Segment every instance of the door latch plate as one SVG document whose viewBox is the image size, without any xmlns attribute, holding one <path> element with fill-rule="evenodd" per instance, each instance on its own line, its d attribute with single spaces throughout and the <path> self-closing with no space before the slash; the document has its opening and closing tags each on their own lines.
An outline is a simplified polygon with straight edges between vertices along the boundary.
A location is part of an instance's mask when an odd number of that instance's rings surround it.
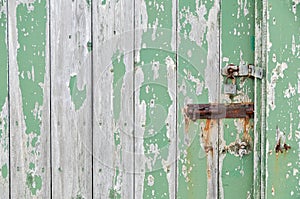
<svg viewBox="0 0 300 199">
<path fill-rule="evenodd" d="M 222 69 L 222 75 L 227 76 L 233 76 L 237 77 L 242 76 L 248 76 L 257 78 L 262 79 L 263 77 L 263 69 L 260 67 L 255 66 L 250 64 L 249 65 L 245 64 L 242 64 L 239 66 L 232 64 L 230 64 L 226 66 Z"/>
</svg>

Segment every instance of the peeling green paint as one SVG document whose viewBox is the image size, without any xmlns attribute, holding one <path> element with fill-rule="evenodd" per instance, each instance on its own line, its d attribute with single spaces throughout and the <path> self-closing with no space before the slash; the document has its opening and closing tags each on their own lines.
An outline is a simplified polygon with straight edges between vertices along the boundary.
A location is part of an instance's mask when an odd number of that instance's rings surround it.
<svg viewBox="0 0 300 199">
<path fill-rule="evenodd" d="M 31 162 L 29 165 L 29 169 L 32 170 L 36 169 L 35 168 L 35 164 Z"/>
<path fill-rule="evenodd" d="M 81 193 L 77 193 L 76 197 L 72 197 L 72 199 L 85 199 L 85 197 L 83 197 Z"/>
<path fill-rule="evenodd" d="M 172 50 L 172 7 L 174 2 L 160 0 L 153 2 L 149 0 L 145 0 L 146 9 L 147 9 L 148 22 L 147 27 L 154 27 L 145 32 L 142 36 L 142 44 L 146 46 L 140 50 L 140 62 L 136 63 L 135 67 L 142 69 L 144 76 L 144 82 L 140 89 L 140 93 L 136 93 L 139 95 L 140 102 L 144 101 L 146 105 L 146 119 L 144 135 L 144 153 L 146 158 L 149 162 L 146 167 L 144 179 L 144 183 L 143 198 L 152 198 L 155 196 L 158 198 L 170 198 L 169 187 L 167 176 L 168 171 L 164 170 L 165 165 L 163 165 L 161 160 L 168 160 L 169 140 L 167 133 L 166 120 L 168 116 L 169 108 L 173 102 L 169 94 L 167 76 L 168 78 L 168 70 L 166 64 L 166 59 L 172 59 L 175 63 L 175 54 Z M 172 90 L 171 92 L 176 92 Z"/>
<path fill-rule="evenodd" d="M 30 4 L 30 10 L 28 4 L 22 3 L 18 4 L 16 10 L 17 28 L 19 48 L 17 50 L 17 59 L 19 74 L 19 81 L 22 98 L 22 107 L 25 121 L 26 129 L 24 133 L 31 135 L 27 137 L 27 143 L 28 153 L 30 150 L 30 155 L 35 158 L 40 155 L 36 148 L 31 149 L 29 144 L 30 142 L 35 143 L 35 139 L 41 135 L 42 111 L 44 96 L 44 86 L 46 70 L 46 40 L 47 18 L 47 5 L 46 0 L 42 0 L 36 1 Z M 30 171 L 27 171 L 26 184 L 32 195 L 36 195 L 38 190 L 42 190 L 42 177 L 32 173 L 32 167 L 34 163 L 33 162 L 28 165 Z M 16 121 L 16 125 L 18 125 L 18 121 Z"/>
<path fill-rule="evenodd" d="M 88 40 L 87 45 L 88 52 L 91 52 L 93 48 L 92 42 L 90 40 L 89 42 Z"/>
<path fill-rule="evenodd" d="M 7 51 L 6 36 L 6 20 L 7 22 L 6 14 L 4 13 L 0 13 L 0 50 L 1 54 L 0 65 L 0 92 L 0 113 L 3 107 L 8 94 L 8 61 L 7 57 L 8 55 Z M 1 135 L 1 131 L 0 129 L 0 133 Z"/>
<path fill-rule="evenodd" d="M 32 9 L 28 10 L 28 4 L 19 4 L 16 9 L 16 13 L 18 37 L 18 42 L 20 46 L 17 51 L 17 60 L 19 72 L 19 80 L 22 99 L 22 105 L 26 128 L 25 132 L 27 135 L 32 134 L 36 136 L 36 137 L 41 135 L 41 130 L 42 110 L 44 95 L 44 91 L 43 87 L 46 70 L 46 41 L 47 9 L 46 0 L 39 1 L 36 1 L 30 4 Z M 26 184 L 32 195 L 36 195 L 37 191 L 42 189 L 42 177 L 29 172 L 28 171 L 26 179 Z M 41 154 L 34 149 L 29 149 L 33 156 L 39 156 Z M 28 167 L 32 169 L 33 163 L 29 163 Z M 29 148 L 30 139 L 28 136 L 28 144 L 27 148 Z M 15 125 L 18 125 L 17 120 Z M 35 142 L 35 139 L 30 142 Z M 31 57 L 31 59 L 27 58 Z"/>
<path fill-rule="evenodd" d="M 38 141 L 38 137 L 34 137 L 31 142 L 31 146 L 34 147 L 35 147 Z"/>
<path fill-rule="evenodd" d="M 121 197 L 120 190 L 116 190 L 116 188 L 120 188 L 119 189 L 121 188 L 119 184 L 118 186 L 118 180 L 120 173 L 119 168 L 117 168 L 115 169 L 114 182 L 113 181 L 114 188 L 111 188 L 109 191 L 109 198 L 116 199 L 121 199 Z"/>
<path fill-rule="evenodd" d="M 110 189 L 109 192 L 109 198 L 112 199 L 117 199 L 121 198 L 121 195 L 117 193 L 117 191 L 113 189 Z"/>
<path fill-rule="evenodd" d="M 236 0 L 227 1 L 223 0 L 222 5 L 221 27 L 222 31 L 221 37 L 222 61 L 221 67 L 231 63 L 238 65 L 243 61 L 249 64 L 254 64 L 255 28 L 255 20 L 254 16 L 255 6 L 254 1 L 246 1 L 237 3 Z M 253 154 L 253 150 L 251 153 L 241 158 L 229 153 L 227 153 L 223 160 L 221 178 L 223 186 L 224 198 L 246 198 L 250 195 L 253 199 L 253 173 L 254 169 Z M 237 89 L 239 92 L 237 96 L 231 98 L 231 102 L 244 102 L 253 101 L 254 97 L 254 80 L 250 78 L 245 79 L 241 78 L 236 78 Z M 236 141 L 237 137 L 242 138 L 243 133 L 243 121 L 236 119 L 237 120 L 229 119 L 223 119 L 224 139 L 227 146 Z M 253 128 L 251 128 L 249 132 L 253 142 L 254 138 L 253 133 Z M 231 191 L 234 189 L 239 190 L 240 191 Z M 227 102 L 223 97 L 223 101 Z M 253 123 L 252 119 L 249 123 Z"/>
<path fill-rule="evenodd" d="M 208 46 L 206 38 L 207 32 L 207 21 L 209 12 L 213 5 L 213 1 L 199 2 L 192 0 L 179 0 L 179 14 L 178 12 L 179 27 L 180 35 L 179 33 L 180 42 L 178 46 L 178 71 L 177 69 L 178 105 L 177 110 L 182 110 L 188 101 L 194 103 L 208 103 L 208 90 L 204 88 L 205 69 L 207 65 L 207 52 Z M 196 122 L 195 123 L 191 122 L 189 125 L 184 122 L 185 119 L 181 111 L 178 111 L 177 119 L 178 131 L 178 147 L 180 156 L 178 162 L 178 186 L 177 197 L 182 199 L 187 198 L 206 198 L 207 192 L 207 173 L 206 175 L 207 165 L 206 154 L 201 145 L 202 136 L 199 124 L 205 122 L 205 120 Z M 185 129 L 187 124 L 188 126 L 187 130 Z"/>
<path fill-rule="evenodd" d="M 91 5 L 91 1 L 93 0 L 86 0 L 86 1 L 89 7 Z"/>
<path fill-rule="evenodd" d="M 5 111 L 6 101 L 8 98 L 8 44 L 6 40 L 7 38 L 7 16 L 4 10 L 6 8 L 5 3 L 7 2 L 2 0 L 0 3 L 0 154 L 1 152 L 0 159 L 0 165 L 3 165 L 0 169 L 1 173 L 0 178 L 0 189 L 5 189 L 1 192 L 3 192 L 3 197 L 9 197 L 5 194 L 9 192 L 8 191 L 9 183 L 7 179 L 9 174 L 8 171 L 9 144 L 8 123 L 9 120 L 7 111 Z"/>
<path fill-rule="evenodd" d="M 113 107 L 114 114 L 114 118 L 116 122 L 117 120 L 118 122 L 121 109 L 121 89 L 122 89 L 125 72 L 124 55 L 119 53 L 120 52 L 116 52 L 113 56 L 112 58 L 113 72 L 113 103 L 114 109 Z"/>
<path fill-rule="evenodd" d="M 86 99 L 86 84 L 83 89 L 84 90 L 79 90 L 79 88 L 77 86 L 77 76 L 75 75 L 73 76 L 71 76 L 69 84 L 70 93 L 71 99 L 75 107 L 75 111 L 76 110 L 80 109 Z"/>
<path fill-rule="evenodd" d="M 124 61 L 124 54 L 123 54 L 118 51 L 112 56 L 112 67 L 111 71 L 113 74 L 113 112 L 114 120 L 117 124 L 119 120 L 120 122 L 120 114 L 122 107 L 121 108 L 122 102 L 121 103 L 122 96 L 122 88 L 124 81 L 124 76 L 126 71 Z M 121 198 L 120 190 L 119 190 L 121 187 L 119 183 L 120 177 L 121 179 L 120 173 L 119 166 L 116 166 L 115 171 L 113 183 L 113 187 L 110 190 L 109 197 L 112 198 L 117 199 Z M 117 161 L 122 161 L 122 150 L 120 150 L 121 145 L 121 132 L 122 134 L 121 129 L 118 128 L 114 129 L 114 141 L 115 153 L 117 153 L 119 158 Z M 118 188 L 118 190 L 115 189 Z"/>
<path fill-rule="evenodd" d="M 42 187 L 42 180 L 41 176 L 35 175 L 32 173 L 27 173 L 26 184 L 30 190 L 30 191 L 32 195 L 36 195 L 38 190 L 39 191 L 40 191 Z"/>
<path fill-rule="evenodd" d="M 106 0 L 102 0 L 102 5 L 105 5 L 106 4 Z"/>
<path fill-rule="evenodd" d="M 6 179 L 8 176 L 8 168 L 7 164 L 4 164 L 1 169 L 1 173 L 3 178 Z"/>
<path fill-rule="evenodd" d="M 300 186 L 299 181 L 300 159 L 300 132 L 299 117 L 300 111 L 299 107 L 300 87 L 300 38 L 299 36 L 300 28 L 299 24 L 300 16 L 299 4 L 292 4 L 298 1 L 289 0 L 281 1 L 269 0 L 267 5 L 268 19 L 268 34 L 269 38 L 268 45 L 267 82 L 267 112 L 266 121 L 267 125 L 266 134 L 266 198 L 300 198 Z M 275 148 L 277 144 L 277 134 L 276 130 L 277 126 L 284 136 L 287 145 L 291 146 L 291 150 L 276 153 Z M 283 145 L 284 138 L 281 142 Z"/>
<path fill-rule="evenodd" d="M 26 134 L 32 134 L 40 135 L 41 131 L 40 127 L 41 121 L 41 112 L 40 108 L 43 104 L 44 91 L 40 85 L 44 83 L 45 72 L 45 55 L 46 37 L 45 33 L 46 31 L 47 17 L 46 0 L 39 1 L 35 1 L 32 5 L 35 9 L 29 12 L 26 4 L 19 4 L 17 8 L 17 18 L 18 40 L 20 47 L 17 53 L 17 60 L 19 68 L 19 78 L 23 104 L 23 113 L 25 117 L 26 129 Z M 30 59 L 27 57 L 33 57 Z"/>
</svg>

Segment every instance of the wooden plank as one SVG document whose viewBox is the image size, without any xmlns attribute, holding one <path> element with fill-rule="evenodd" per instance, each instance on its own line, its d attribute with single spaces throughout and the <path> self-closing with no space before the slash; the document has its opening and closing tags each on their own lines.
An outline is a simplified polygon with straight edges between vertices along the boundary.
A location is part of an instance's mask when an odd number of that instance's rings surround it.
<svg viewBox="0 0 300 199">
<path fill-rule="evenodd" d="M 262 198 L 262 191 L 264 179 L 260 175 L 264 172 L 261 172 L 262 168 L 262 164 L 263 160 L 262 155 L 264 152 L 265 147 L 261 144 L 265 142 L 262 142 L 262 136 L 264 133 L 263 129 L 264 121 L 265 103 L 264 105 L 265 98 L 265 94 L 263 89 L 264 81 L 256 78 L 254 81 L 254 98 L 255 110 L 254 119 L 254 127 L 253 125 L 254 131 L 253 150 L 254 154 L 253 159 L 254 157 L 253 165 L 254 163 L 253 180 L 254 184 L 253 191 L 253 198 Z M 263 21 L 263 4 L 261 0 L 255 0 L 255 31 L 255 48 L 254 61 L 254 65 L 265 69 L 263 62 L 263 35 L 262 37 L 263 29 L 262 23 Z"/>
<path fill-rule="evenodd" d="M 236 119 L 232 120 L 227 119 L 220 122 L 220 141 L 221 145 L 220 152 L 225 148 L 235 143 L 238 147 L 241 142 L 246 145 L 247 151 L 236 150 L 235 152 L 220 155 L 219 166 L 220 176 L 219 174 L 220 183 L 219 181 L 220 198 L 226 198 L 230 197 L 235 198 L 242 198 L 253 197 L 254 181 L 253 175 L 254 171 L 254 164 L 253 160 L 254 156 L 253 147 L 253 143 L 256 142 L 254 137 L 252 125 L 253 125 L 253 120 Z M 231 63 L 239 65 L 244 62 L 248 64 L 254 64 L 255 36 L 255 5 L 254 1 L 235 1 L 237 0 L 227 1 L 222 0 L 221 23 L 221 67 Z M 228 103 L 249 102 L 254 102 L 254 78 L 240 78 L 236 78 L 237 92 L 236 96 L 230 98 L 229 95 L 224 95 L 223 88 L 221 91 L 221 101 Z M 225 83 L 225 77 L 222 77 L 221 85 L 221 89 Z M 243 155 L 239 152 L 246 153 Z"/>
<path fill-rule="evenodd" d="M 266 124 L 267 96 L 267 84 L 266 77 L 262 80 L 262 101 L 261 128 L 261 171 L 261 197 L 262 199 L 266 198 L 266 177 L 267 179 L 266 172 L 267 171 L 266 164 L 266 130 L 267 122 Z M 268 28 L 268 24 L 267 26 L 268 21 L 268 17 L 267 8 L 268 10 L 267 0 L 264 0 L 260 3 L 262 3 L 262 35 L 261 33 L 262 41 L 262 62 L 261 60 L 262 67 L 265 71 L 265 77 L 266 75 L 267 76 L 268 50 L 268 33 L 267 35 Z"/>
<path fill-rule="evenodd" d="M 7 0 L 0 2 L 0 152 L 1 156 L 0 157 L 0 186 L 1 194 L 0 198 L 3 199 L 9 198 L 9 165 L 9 125 L 8 94 L 8 52 L 7 31 Z"/>
<path fill-rule="evenodd" d="M 176 174 L 176 80 L 176 11 L 177 4 L 175 0 L 163 1 L 138 0 L 135 4 L 135 26 L 137 30 L 135 38 L 135 47 L 136 51 L 135 62 L 135 152 L 135 198 L 151 198 L 155 197 L 166 198 L 176 198 L 176 193 L 175 186 L 176 182 L 175 178 Z"/>
<path fill-rule="evenodd" d="M 48 25 L 49 25 L 47 8 L 49 3 L 45 0 L 37 1 L 23 1 L 14 0 L 8 2 L 9 44 L 9 68 L 10 116 L 10 159 L 11 163 L 10 167 L 11 171 L 11 198 L 50 198 L 50 137 L 49 130 L 50 126 L 49 91 L 49 54 Z"/>
<path fill-rule="evenodd" d="M 133 116 L 133 84 L 134 70 L 133 66 L 134 16 L 134 6 L 133 1 L 123 0 L 103 0 L 101 1 L 93 1 L 93 86 L 93 92 L 94 122 L 93 126 L 94 130 L 93 137 L 93 160 L 94 164 L 93 171 L 93 198 L 134 198 L 133 172 L 134 159 Z"/>
<path fill-rule="evenodd" d="M 201 120 L 199 122 L 193 122 L 184 117 L 181 111 L 187 104 L 219 103 L 219 21 L 218 17 L 220 9 L 220 0 L 203 2 L 190 0 L 179 1 L 178 16 L 178 41 L 180 41 L 178 45 L 178 72 L 177 76 L 178 82 L 178 114 L 177 118 L 178 132 L 178 148 L 179 152 L 178 167 L 178 198 L 218 198 L 218 128 L 219 122 L 217 119 L 211 120 Z"/>
<path fill-rule="evenodd" d="M 91 55 L 91 8 L 90 1 L 82 0 L 73 1 L 55 0 L 50 3 L 51 59 L 51 107 L 52 165 L 52 198 L 92 198 L 92 104 L 91 100 L 92 90 L 91 72 L 92 68 Z"/>
<path fill-rule="evenodd" d="M 294 0 L 281 1 L 267 0 L 265 5 L 266 17 L 266 26 L 267 30 L 266 35 L 266 43 L 267 47 L 265 52 L 267 52 L 266 57 L 267 70 L 266 83 L 267 98 L 266 111 L 266 162 L 265 166 L 266 170 L 265 174 L 266 178 L 265 198 L 300 198 L 300 185 L 299 181 L 300 161 L 300 126 L 299 119 L 300 109 L 299 105 L 300 89 L 300 71 L 299 67 L 300 63 L 300 38 L 299 34 L 300 30 L 299 21 L 300 17 L 299 2 Z M 292 148 L 288 150 L 284 149 L 284 143 Z M 282 152 L 276 151 L 281 148 Z"/>
</svg>

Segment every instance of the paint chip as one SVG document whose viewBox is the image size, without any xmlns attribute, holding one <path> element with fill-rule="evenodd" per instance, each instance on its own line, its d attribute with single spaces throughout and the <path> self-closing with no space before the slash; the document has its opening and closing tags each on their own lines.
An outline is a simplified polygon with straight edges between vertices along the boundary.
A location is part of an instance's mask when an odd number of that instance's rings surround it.
<svg viewBox="0 0 300 199">
<path fill-rule="evenodd" d="M 149 175 L 148 178 L 148 186 L 153 186 L 154 184 L 154 177 L 151 175 Z"/>
</svg>

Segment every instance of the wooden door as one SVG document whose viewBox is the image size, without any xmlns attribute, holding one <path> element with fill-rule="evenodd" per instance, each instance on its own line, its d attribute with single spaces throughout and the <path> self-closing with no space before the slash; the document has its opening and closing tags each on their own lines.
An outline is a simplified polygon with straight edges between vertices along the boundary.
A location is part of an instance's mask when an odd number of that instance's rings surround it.
<svg viewBox="0 0 300 199">
<path fill-rule="evenodd" d="M 299 0 L 254 0 L 69 0 L 1 0 L 0 5 L 0 198 L 199 198 L 299 198 L 299 135 L 300 52 L 299 35 L 300 29 Z M 253 119 L 205 119 L 190 121 L 184 113 L 187 104 L 250 103 L 254 103 L 255 114 Z M 240 65 L 244 63 L 265 69 L 263 80 L 251 77 L 236 77 L 237 95 L 232 96 L 225 94 L 223 90 L 226 79 L 221 73 L 222 68 L 229 64 Z M 237 149 L 243 143 L 250 147 L 241 152 Z"/>
</svg>

